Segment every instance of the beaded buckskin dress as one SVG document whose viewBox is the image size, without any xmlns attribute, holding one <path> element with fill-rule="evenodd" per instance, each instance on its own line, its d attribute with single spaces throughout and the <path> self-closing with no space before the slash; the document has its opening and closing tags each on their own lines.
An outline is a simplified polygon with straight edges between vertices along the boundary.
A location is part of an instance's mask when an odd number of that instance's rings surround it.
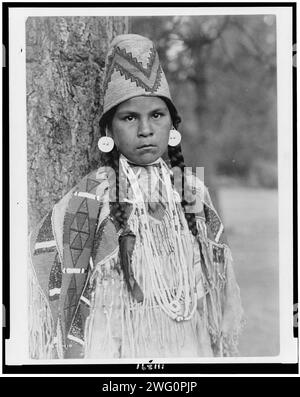
<svg viewBox="0 0 300 397">
<path fill-rule="evenodd" d="M 201 181 L 190 175 L 190 181 L 196 187 L 197 205 L 196 212 L 197 236 L 191 234 L 180 202 L 181 198 L 171 182 L 171 171 L 162 159 L 149 166 L 139 166 L 129 163 L 122 154 L 120 158 L 121 173 L 128 182 L 128 192 L 125 199 L 129 215 L 125 231 L 117 229 L 115 216 L 110 209 L 109 180 L 103 168 L 91 173 L 69 192 L 51 211 L 31 238 L 30 295 L 30 350 L 32 358 L 137 358 L 230 356 L 238 354 L 237 344 L 243 316 L 239 288 L 235 279 L 230 249 L 225 242 L 223 226 L 210 200 L 207 190 Z M 49 279 L 42 278 L 49 273 Z"/>
</svg>

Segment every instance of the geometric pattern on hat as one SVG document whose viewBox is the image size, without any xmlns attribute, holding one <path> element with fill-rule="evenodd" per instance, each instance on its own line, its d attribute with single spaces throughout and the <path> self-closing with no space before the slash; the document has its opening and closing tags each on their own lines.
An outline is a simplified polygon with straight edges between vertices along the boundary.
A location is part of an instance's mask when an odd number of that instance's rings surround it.
<svg viewBox="0 0 300 397">
<path fill-rule="evenodd" d="M 106 120 L 104 116 L 107 112 L 120 104 L 132 98 L 140 96 L 156 96 L 170 101 L 176 111 L 176 108 L 172 101 L 167 80 L 159 61 L 159 56 L 152 41 L 145 37 L 133 34 L 118 35 L 111 43 L 106 57 L 104 74 L 102 82 L 102 91 L 100 124 Z"/>
<path fill-rule="evenodd" d="M 159 88 L 161 81 L 162 69 L 160 65 L 158 55 L 154 47 L 150 48 L 148 62 L 146 68 L 133 56 L 131 52 L 127 52 L 125 48 L 115 47 L 113 52 L 108 58 L 106 77 L 103 85 L 104 95 L 106 91 L 112 75 L 115 70 L 119 71 L 121 75 L 125 77 L 125 79 L 130 80 L 135 83 L 138 87 L 142 87 L 145 91 L 153 93 Z"/>
</svg>

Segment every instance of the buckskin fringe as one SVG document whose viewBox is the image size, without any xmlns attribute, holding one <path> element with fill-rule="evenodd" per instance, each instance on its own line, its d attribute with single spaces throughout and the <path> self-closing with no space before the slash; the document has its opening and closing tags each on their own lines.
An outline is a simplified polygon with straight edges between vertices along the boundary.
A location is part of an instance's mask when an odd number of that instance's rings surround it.
<svg viewBox="0 0 300 397">
<path fill-rule="evenodd" d="M 85 337 L 84 356 L 87 358 L 92 358 L 97 356 L 97 352 L 93 352 L 93 344 L 96 318 L 101 312 L 103 326 L 102 331 L 103 340 L 99 342 L 98 348 L 101 353 L 101 358 L 110 357 L 118 358 L 119 352 L 118 341 L 114 338 L 112 330 L 115 319 L 115 314 L 117 310 L 116 306 L 120 305 L 115 296 L 116 289 L 114 285 L 120 282 L 116 279 L 115 280 L 116 274 L 113 276 L 114 271 L 116 273 L 115 267 L 117 262 L 119 248 L 117 247 L 111 254 L 98 263 L 95 267 L 90 280 L 90 285 L 93 286 L 93 291 L 91 299 L 91 311 L 86 321 L 84 333 Z"/>
<path fill-rule="evenodd" d="M 197 224 L 199 235 L 199 243 L 202 255 L 202 271 L 205 279 L 204 284 L 206 292 L 204 300 L 204 310 L 207 321 L 207 327 L 209 332 L 214 353 L 215 356 L 239 356 L 238 343 L 240 334 L 245 324 L 245 320 L 240 297 L 240 290 L 236 281 L 233 269 L 233 261 L 230 248 L 225 244 L 217 244 L 224 249 L 224 273 L 221 274 L 214 265 L 212 248 L 215 243 L 209 240 L 205 245 L 204 240 L 206 232 L 203 222 L 198 219 Z"/>
<path fill-rule="evenodd" d="M 28 310 L 29 322 L 29 354 L 31 359 L 48 359 L 55 358 L 54 341 L 55 343 L 54 324 L 49 304 L 42 290 L 37 281 L 32 265 L 30 264 L 28 273 L 29 283 L 28 281 L 29 306 Z"/>
</svg>

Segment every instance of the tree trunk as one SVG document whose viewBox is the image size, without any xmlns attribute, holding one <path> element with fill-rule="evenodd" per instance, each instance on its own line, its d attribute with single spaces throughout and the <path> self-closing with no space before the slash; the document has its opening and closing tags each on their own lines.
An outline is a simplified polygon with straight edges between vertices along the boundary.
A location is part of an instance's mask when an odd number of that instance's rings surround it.
<svg viewBox="0 0 300 397">
<path fill-rule="evenodd" d="M 117 35 L 128 32 L 128 17 L 30 17 L 26 23 L 27 135 L 28 185 L 28 210 L 29 228 L 31 229 L 71 187 L 84 175 L 97 166 L 100 156 L 96 147 L 99 136 L 99 121 L 101 102 L 101 81 L 106 52 L 110 41 Z"/>
</svg>

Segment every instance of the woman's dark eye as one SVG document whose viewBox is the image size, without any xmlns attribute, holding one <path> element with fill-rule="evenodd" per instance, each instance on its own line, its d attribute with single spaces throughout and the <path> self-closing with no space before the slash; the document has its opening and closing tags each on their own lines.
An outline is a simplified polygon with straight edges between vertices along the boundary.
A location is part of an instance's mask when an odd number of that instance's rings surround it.
<svg viewBox="0 0 300 397">
<path fill-rule="evenodd" d="M 130 115 L 129 115 L 125 117 L 124 120 L 128 121 L 132 121 L 136 118 L 134 116 Z"/>
<path fill-rule="evenodd" d="M 163 115 L 160 113 L 154 113 L 153 116 L 154 119 L 158 119 Z"/>
</svg>

